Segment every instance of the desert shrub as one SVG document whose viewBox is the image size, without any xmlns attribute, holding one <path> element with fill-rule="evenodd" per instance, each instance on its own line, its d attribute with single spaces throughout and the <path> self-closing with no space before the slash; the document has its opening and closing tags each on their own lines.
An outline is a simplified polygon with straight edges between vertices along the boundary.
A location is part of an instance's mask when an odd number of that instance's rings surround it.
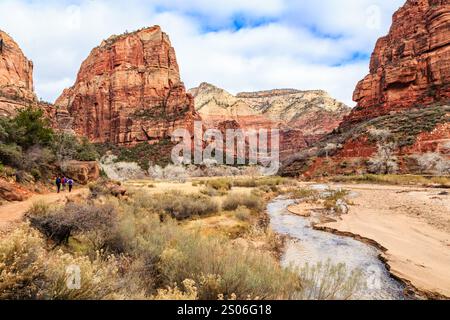
<svg viewBox="0 0 450 320">
<path fill-rule="evenodd" d="M 250 221 L 251 219 L 252 214 L 251 212 L 248 208 L 241 206 L 239 206 L 234 213 L 235 217 L 239 220 L 246 222 Z"/>
<path fill-rule="evenodd" d="M 255 178 L 249 178 L 247 179 L 236 179 L 233 181 L 233 185 L 237 187 L 252 188 L 257 187 L 257 183 Z"/>
<path fill-rule="evenodd" d="M 240 250 L 228 244 L 221 238 L 209 237 L 200 238 L 195 235 L 184 234 L 183 237 L 177 237 L 173 244 L 162 252 L 158 266 L 164 283 L 179 283 L 188 278 L 193 280 L 197 285 L 199 299 L 216 299 L 222 294 L 226 299 L 235 296 L 239 299 L 245 299 L 249 297 L 262 299 L 289 298 L 299 289 L 299 280 L 296 274 L 279 266 L 278 262 L 269 255 L 253 250 Z"/>
<path fill-rule="evenodd" d="M 105 197 L 110 196 L 119 197 L 123 196 L 127 193 L 127 189 L 123 187 L 120 181 L 114 181 L 106 179 L 101 179 L 97 181 L 89 184 L 90 195 L 90 199 L 96 199 L 100 197 Z"/>
<path fill-rule="evenodd" d="M 195 282 L 189 279 L 187 279 L 182 282 L 184 290 L 180 290 L 176 284 L 173 288 L 169 286 L 165 289 L 158 289 L 156 295 L 151 298 L 154 300 L 198 300 L 198 294 Z"/>
<path fill-rule="evenodd" d="M 323 198 L 324 202 L 324 206 L 326 210 L 331 211 L 338 214 L 346 214 L 348 211 L 348 200 L 345 198 L 347 197 L 349 193 L 347 190 L 339 189 L 337 190 L 328 190 L 324 197 Z"/>
<path fill-rule="evenodd" d="M 163 212 L 176 219 L 181 220 L 196 216 L 202 216 L 212 214 L 218 212 L 219 208 L 217 203 L 209 197 L 202 194 L 186 194 L 173 191 L 162 194 L 152 195 L 140 200 L 140 205 L 153 211 L 154 212 Z"/>
<path fill-rule="evenodd" d="M 76 234 L 82 234 L 89 242 L 92 246 L 94 251 L 104 249 L 106 244 L 114 234 L 117 226 L 117 210 L 111 205 L 94 205 L 70 203 L 61 208 L 57 208 L 53 210 L 37 210 L 35 206 L 26 214 L 32 226 L 38 230 L 49 239 L 53 240 L 57 244 L 68 244 L 69 238 Z"/>
<path fill-rule="evenodd" d="M 112 257 L 105 259 L 96 258 L 92 261 L 85 257 L 75 257 L 60 250 L 48 251 L 45 247 L 45 241 L 37 232 L 26 225 L 23 225 L 0 239 L 0 299 L 14 300 L 33 299 L 105 299 L 109 298 L 118 291 L 117 260 Z M 67 286 L 70 274 L 66 272 L 71 265 L 79 268 L 81 281 L 79 289 L 73 290 Z"/>
<path fill-rule="evenodd" d="M 44 216 L 48 215 L 51 209 L 49 204 L 43 201 L 37 201 L 39 202 L 34 202 L 30 208 L 27 213 L 27 215 L 35 217 Z"/>
<path fill-rule="evenodd" d="M 259 211 L 263 210 L 265 204 L 263 200 L 259 197 L 253 194 L 241 193 L 230 193 L 224 200 L 221 207 L 225 210 L 230 211 L 236 210 L 239 206 L 243 206 L 247 208 L 255 211 Z"/>
<path fill-rule="evenodd" d="M 21 147 L 13 143 L 12 144 L 8 144 L 0 143 L 0 160 L 5 164 L 16 167 L 20 167 L 23 165 L 24 159 L 23 153 Z"/>
<path fill-rule="evenodd" d="M 370 183 L 382 184 L 399 185 L 422 185 L 426 186 L 431 185 L 436 185 L 444 187 L 450 187 L 450 178 L 446 177 L 428 177 L 417 175 L 381 175 L 365 174 L 367 175 L 349 176 L 337 176 L 332 178 L 333 181 L 338 182 L 347 182 Z"/>
<path fill-rule="evenodd" d="M 218 191 L 218 190 L 208 186 L 209 187 L 205 187 L 200 190 L 200 193 L 206 195 L 210 197 L 214 197 L 226 195 L 228 193 L 225 191 Z"/>
<path fill-rule="evenodd" d="M 215 179 L 209 180 L 206 182 L 206 186 L 209 187 L 210 187 L 218 191 L 227 191 L 231 190 L 233 185 L 232 180 L 224 178 L 220 178 L 222 179 Z"/>
<path fill-rule="evenodd" d="M 288 191 L 293 199 L 303 200 L 309 202 L 316 202 L 320 197 L 320 193 L 316 190 L 311 189 L 307 188 L 296 188 Z"/>
<path fill-rule="evenodd" d="M 36 181 L 37 181 L 41 180 L 42 176 L 41 172 L 37 169 L 31 169 L 30 174 L 31 172 L 31 174 L 35 180 Z"/>
<path fill-rule="evenodd" d="M 349 271 L 345 264 L 341 264 L 333 265 L 329 260 L 325 263 L 319 263 L 315 265 L 307 265 L 301 269 L 300 276 L 302 285 L 302 289 L 297 298 L 308 300 L 347 300 L 352 298 L 360 289 L 364 288 L 364 284 L 361 270 L 358 269 Z"/>
<path fill-rule="evenodd" d="M 270 177 L 250 178 L 244 178 L 236 179 L 233 181 L 233 185 L 237 187 L 243 187 L 250 188 L 266 186 L 270 187 L 274 187 L 282 185 L 287 185 L 292 183 L 292 181 L 288 179 L 282 177 L 274 176 L 268 176 Z"/>
</svg>

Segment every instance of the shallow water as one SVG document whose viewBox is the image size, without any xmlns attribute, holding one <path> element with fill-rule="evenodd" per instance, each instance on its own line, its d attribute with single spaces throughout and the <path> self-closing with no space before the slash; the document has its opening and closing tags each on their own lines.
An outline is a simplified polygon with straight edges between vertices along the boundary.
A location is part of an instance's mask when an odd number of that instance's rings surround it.
<svg viewBox="0 0 450 320">
<path fill-rule="evenodd" d="M 354 299 L 405 299 L 403 292 L 404 286 L 391 277 L 383 263 L 379 260 L 378 256 L 380 252 L 374 247 L 348 237 L 340 236 L 325 232 L 314 230 L 311 226 L 311 222 L 314 221 L 314 217 L 310 218 L 301 217 L 290 213 L 287 209 L 288 206 L 294 204 L 296 201 L 278 198 L 268 204 L 268 212 L 271 219 L 271 228 L 277 233 L 289 236 L 292 240 L 288 241 L 285 254 L 282 258 L 282 265 L 287 266 L 291 265 L 302 267 L 307 263 L 314 265 L 319 262 L 326 263 L 328 259 L 334 264 L 345 263 L 349 270 L 358 269 L 362 271 L 364 278 L 367 282 L 366 286 L 354 295 Z"/>
</svg>

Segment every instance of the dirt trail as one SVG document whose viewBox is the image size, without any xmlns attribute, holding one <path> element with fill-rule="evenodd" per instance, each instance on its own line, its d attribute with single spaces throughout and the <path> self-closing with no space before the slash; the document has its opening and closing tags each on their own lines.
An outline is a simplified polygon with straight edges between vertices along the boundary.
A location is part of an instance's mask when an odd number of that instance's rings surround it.
<svg viewBox="0 0 450 320">
<path fill-rule="evenodd" d="M 393 186 L 363 185 L 339 185 L 346 189 L 354 191 L 356 195 L 352 200 L 355 204 L 350 207 L 349 215 L 344 215 L 338 222 L 326 223 L 321 226 L 328 231 L 339 233 L 348 233 L 370 239 L 375 241 L 388 250 L 382 255 L 390 267 L 391 273 L 395 276 L 408 281 L 416 288 L 433 296 L 433 292 L 450 298 L 450 197 L 446 190 L 415 187 Z"/>
<path fill-rule="evenodd" d="M 53 193 L 38 195 L 33 196 L 27 200 L 20 202 L 9 203 L 5 205 L 0 206 L 0 231 L 5 230 L 16 222 L 21 220 L 21 219 L 26 212 L 34 203 L 39 202 L 43 202 L 48 204 L 62 202 L 66 201 L 67 197 L 71 197 L 79 195 L 87 194 L 88 190 L 89 189 L 84 188 L 80 189 L 75 189 L 72 193 L 64 192 L 57 194 L 58 193 Z"/>
</svg>

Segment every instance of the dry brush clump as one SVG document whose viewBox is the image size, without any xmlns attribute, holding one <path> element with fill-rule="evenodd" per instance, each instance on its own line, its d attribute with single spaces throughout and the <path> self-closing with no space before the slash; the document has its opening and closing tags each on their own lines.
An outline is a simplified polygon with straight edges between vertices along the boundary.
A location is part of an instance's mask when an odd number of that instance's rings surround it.
<svg viewBox="0 0 450 320">
<path fill-rule="evenodd" d="M 119 289 L 118 284 L 120 283 L 117 271 L 117 261 L 114 256 L 103 258 L 97 257 L 92 260 L 85 256 L 77 257 L 69 253 L 65 253 L 61 250 L 48 250 L 44 240 L 37 231 L 24 224 L 11 233 L 0 238 L 0 300 L 47 299 L 60 299 L 64 300 L 79 299 L 110 299 Z M 68 271 L 71 266 L 78 266 L 80 273 L 80 283 L 76 291 L 66 284 L 70 280 Z"/>
<path fill-rule="evenodd" d="M 154 195 L 141 194 L 135 197 L 135 201 L 139 202 L 141 206 L 154 212 L 165 213 L 176 219 L 181 220 L 196 216 L 203 216 L 213 214 L 219 212 L 219 207 L 218 203 L 209 197 L 200 193 L 194 194 L 189 194 L 173 191 Z"/>
<path fill-rule="evenodd" d="M 302 290 L 298 292 L 297 298 L 304 300 L 348 300 L 354 298 L 356 293 L 365 287 L 362 275 L 362 271 L 358 269 L 353 270 L 349 270 L 346 265 L 342 263 L 334 265 L 329 260 L 324 263 L 319 262 L 315 265 L 306 264 L 300 271 L 300 276 L 302 284 Z"/>
<path fill-rule="evenodd" d="M 260 197 L 256 195 L 251 193 L 237 192 L 233 192 L 228 195 L 224 200 L 222 204 L 222 209 L 228 211 L 233 211 L 237 209 L 241 206 L 259 212 L 263 210 L 265 205 L 265 201 Z"/>
<path fill-rule="evenodd" d="M 105 249 L 118 224 L 118 214 L 116 208 L 110 204 L 103 205 L 99 205 L 83 203 L 69 203 L 62 207 L 52 209 L 38 204 L 32 207 L 26 216 L 30 222 L 30 225 L 40 231 L 45 237 L 59 245 L 63 244 L 67 245 L 70 238 L 76 235 L 82 235 L 85 239 L 89 241 L 94 251 Z"/>
</svg>

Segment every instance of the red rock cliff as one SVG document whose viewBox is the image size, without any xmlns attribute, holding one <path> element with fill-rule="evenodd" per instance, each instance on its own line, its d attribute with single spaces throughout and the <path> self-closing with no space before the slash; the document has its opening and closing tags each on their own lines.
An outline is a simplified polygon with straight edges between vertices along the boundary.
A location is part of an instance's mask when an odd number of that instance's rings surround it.
<svg viewBox="0 0 450 320">
<path fill-rule="evenodd" d="M 408 0 L 405 5 L 394 14 L 392 26 L 388 35 L 379 39 L 371 58 L 369 75 L 359 82 L 354 93 L 354 100 L 359 104 L 345 121 L 344 125 L 396 111 L 422 105 L 426 106 L 431 104 L 450 100 L 450 0 Z"/>
<path fill-rule="evenodd" d="M 175 54 L 168 37 L 157 25 L 133 33 L 111 37 L 93 50 L 89 56 L 83 63 L 79 71 L 75 85 L 71 88 L 64 91 L 55 104 L 63 109 L 66 108 L 74 119 L 73 128 L 79 134 L 87 137 L 93 142 L 108 142 L 124 145 L 132 145 L 143 141 L 156 142 L 169 136 L 173 130 L 182 127 L 191 128 L 197 116 L 192 96 L 186 93 L 184 85 L 181 81 Z"/>
<path fill-rule="evenodd" d="M 33 63 L 27 59 L 18 45 L 8 34 L 0 30 L 0 116 L 11 116 L 19 109 L 26 105 L 33 104 L 37 101 L 33 89 Z"/>
</svg>

